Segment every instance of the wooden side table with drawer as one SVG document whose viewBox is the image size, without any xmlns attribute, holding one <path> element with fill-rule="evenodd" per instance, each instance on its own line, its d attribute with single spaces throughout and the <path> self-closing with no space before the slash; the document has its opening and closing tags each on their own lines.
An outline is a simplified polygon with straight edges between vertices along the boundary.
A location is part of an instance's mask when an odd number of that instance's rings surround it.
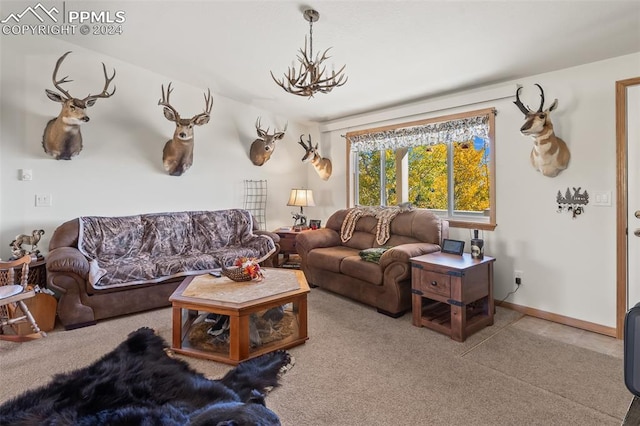
<svg viewBox="0 0 640 426">
<path fill-rule="evenodd" d="M 301 232 L 307 232 L 308 230 L 297 231 L 287 230 L 277 230 L 272 232 L 276 233 L 280 238 L 280 249 L 277 260 L 275 258 L 274 265 L 276 267 L 281 267 L 285 263 L 289 261 L 290 255 L 297 255 L 298 253 L 296 247 L 296 236 Z M 284 256 L 283 257 L 282 261 L 280 261 L 280 255 Z"/>
<path fill-rule="evenodd" d="M 425 327 L 448 335 L 453 339 L 461 342 L 474 333 L 488 325 L 494 325 L 493 270 L 494 258 L 485 255 L 483 259 L 473 259 L 469 253 L 464 253 L 462 256 L 438 252 L 410 258 L 412 269 L 412 325 Z"/>
</svg>

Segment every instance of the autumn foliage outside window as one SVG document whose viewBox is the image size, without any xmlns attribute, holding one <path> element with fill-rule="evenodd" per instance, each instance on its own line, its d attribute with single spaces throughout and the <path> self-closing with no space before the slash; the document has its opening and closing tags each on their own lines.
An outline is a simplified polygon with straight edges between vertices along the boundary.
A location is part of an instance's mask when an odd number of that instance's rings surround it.
<svg viewBox="0 0 640 426">
<path fill-rule="evenodd" d="M 409 201 L 416 207 L 429 209 L 451 221 L 452 226 L 486 229 L 493 229 L 495 225 L 495 178 L 494 109 L 473 112 L 346 134 L 350 144 L 351 161 L 353 181 L 348 183 L 353 190 L 353 205 L 395 205 Z"/>
</svg>

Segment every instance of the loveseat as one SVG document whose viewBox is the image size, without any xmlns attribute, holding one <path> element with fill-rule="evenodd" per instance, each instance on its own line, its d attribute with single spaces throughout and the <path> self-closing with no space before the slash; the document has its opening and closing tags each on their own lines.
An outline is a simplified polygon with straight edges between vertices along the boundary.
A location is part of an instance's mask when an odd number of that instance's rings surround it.
<svg viewBox="0 0 640 426">
<path fill-rule="evenodd" d="M 394 317 L 399 317 L 411 308 L 411 269 L 409 258 L 441 250 L 442 239 L 448 237 L 449 223 L 426 209 L 391 207 L 357 208 L 337 210 L 327 221 L 325 228 L 302 232 L 296 236 L 296 246 L 301 259 L 301 267 L 310 285 L 323 288 L 374 307 L 381 313 Z M 379 259 L 369 255 L 373 252 L 379 253 Z"/>
<path fill-rule="evenodd" d="M 59 297 L 57 313 L 62 324 L 68 329 L 94 324 L 97 320 L 170 305 L 168 298 L 186 276 L 211 272 L 225 266 L 231 266 L 238 257 L 256 258 L 264 264 L 277 255 L 279 238 L 277 234 L 257 230 L 250 212 L 239 209 L 212 211 L 195 211 L 145 214 L 122 217 L 105 217 L 91 216 L 81 217 L 65 222 L 56 229 L 50 241 L 46 265 L 47 273 L 47 284 Z"/>
</svg>

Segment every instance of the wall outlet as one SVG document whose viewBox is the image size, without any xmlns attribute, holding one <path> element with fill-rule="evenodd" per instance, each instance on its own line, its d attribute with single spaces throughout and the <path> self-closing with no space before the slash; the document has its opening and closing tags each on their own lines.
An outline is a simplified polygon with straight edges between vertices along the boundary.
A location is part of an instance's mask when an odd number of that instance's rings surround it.
<svg viewBox="0 0 640 426">
<path fill-rule="evenodd" d="M 519 270 L 514 270 L 514 280 L 515 284 L 519 286 L 520 285 L 523 283 L 523 271 Z"/>
<path fill-rule="evenodd" d="M 48 207 L 52 206 L 52 198 L 51 194 L 36 194 L 35 199 L 35 206 L 38 207 Z"/>
</svg>

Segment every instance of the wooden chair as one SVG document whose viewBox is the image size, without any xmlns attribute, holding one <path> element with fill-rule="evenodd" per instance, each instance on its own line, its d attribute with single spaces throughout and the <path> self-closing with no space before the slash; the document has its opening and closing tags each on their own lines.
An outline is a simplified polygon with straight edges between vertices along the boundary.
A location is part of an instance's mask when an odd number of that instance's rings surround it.
<svg viewBox="0 0 640 426">
<path fill-rule="evenodd" d="M 18 336 L 4 335 L 3 330 L 5 326 L 27 320 L 36 334 L 42 337 L 46 336 L 46 333 L 40 330 L 33 316 L 24 302 L 25 299 L 33 298 L 36 294 L 34 290 L 29 290 L 27 286 L 29 266 L 32 260 L 31 255 L 25 255 L 19 259 L 12 261 L 0 262 L 0 339 L 11 340 L 26 340 Z M 16 272 L 20 267 L 19 284 L 16 284 Z M 22 315 L 17 315 L 16 305 L 21 309 Z"/>
</svg>

